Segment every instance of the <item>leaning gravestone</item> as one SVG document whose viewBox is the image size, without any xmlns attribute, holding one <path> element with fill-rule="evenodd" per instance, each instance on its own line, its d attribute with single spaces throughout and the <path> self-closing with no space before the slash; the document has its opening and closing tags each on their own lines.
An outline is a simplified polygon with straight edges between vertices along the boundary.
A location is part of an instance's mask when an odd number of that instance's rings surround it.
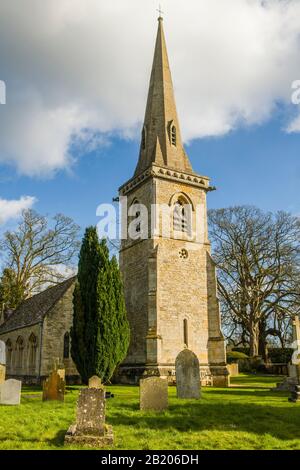
<svg viewBox="0 0 300 470">
<path fill-rule="evenodd" d="M 9 379 L 0 385 L 0 404 L 3 405 L 18 405 L 20 404 L 21 394 L 21 390 L 22 382 L 17 380 L 11 379 Z"/>
<path fill-rule="evenodd" d="M 57 370 L 53 370 L 50 375 L 43 383 L 43 401 L 52 401 L 50 400 L 64 401 L 65 389 L 65 382 L 60 375 Z"/>
<path fill-rule="evenodd" d="M 4 342 L 2 341 L 0 341 L 0 384 L 4 383 L 5 382 L 6 368 L 6 346 Z"/>
<path fill-rule="evenodd" d="M 196 355 L 190 350 L 185 349 L 179 353 L 175 361 L 176 377 L 177 397 L 185 399 L 200 399 L 200 374 L 199 361 Z"/>
<path fill-rule="evenodd" d="M 112 427 L 105 424 L 105 390 L 100 381 L 101 389 L 94 376 L 90 381 L 89 388 L 83 389 L 80 393 L 77 405 L 76 424 L 71 425 L 65 437 L 65 444 L 85 445 L 90 447 L 97 448 L 108 446 L 113 444 L 113 434 Z M 98 384 L 98 388 L 94 386 Z"/>
<path fill-rule="evenodd" d="M 166 378 L 156 377 L 148 377 L 140 380 L 140 409 L 143 410 L 162 411 L 168 408 L 168 382 Z"/>
</svg>

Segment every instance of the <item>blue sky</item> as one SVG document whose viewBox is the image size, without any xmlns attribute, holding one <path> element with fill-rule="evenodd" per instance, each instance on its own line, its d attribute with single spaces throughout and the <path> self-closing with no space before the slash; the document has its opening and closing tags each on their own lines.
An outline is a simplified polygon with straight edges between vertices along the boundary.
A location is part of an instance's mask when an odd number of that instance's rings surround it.
<svg viewBox="0 0 300 470">
<path fill-rule="evenodd" d="M 97 223 L 96 208 L 98 204 L 110 202 L 117 193 L 118 187 L 133 175 L 138 156 L 139 138 L 145 107 L 157 26 L 157 2 L 153 0 L 116 0 L 109 2 L 102 0 L 26 0 L 27 8 L 20 8 L 19 0 L 2 0 L 0 6 L 0 79 L 6 82 L 7 104 L 0 106 L 0 231 L 14 226 L 23 207 L 31 207 L 50 217 L 59 211 L 70 216 L 83 227 Z M 165 0 L 162 8 L 166 13 L 164 23 L 180 123 L 188 155 L 196 172 L 209 176 L 218 190 L 208 195 L 208 207 L 213 208 L 242 204 L 253 204 L 265 210 L 285 210 L 300 215 L 299 181 L 300 105 L 291 105 L 292 83 L 300 77 L 300 1 L 261 0 L 190 0 L 185 10 L 179 0 Z"/>
<path fill-rule="evenodd" d="M 285 210 L 300 215 L 300 199 L 299 195 L 300 181 L 300 135 L 282 133 L 282 121 L 278 118 L 263 125 L 234 131 L 223 137 L 197 139 L 186 147 L 194 170 L 211 178 L 211 183 L 217 187 L 217 191 L 208 194 L 208 207 L 213 208 L 242 204 L 253 204 L 265 210 Z M 33 208 L 44 214 L 53 215 L 57 212 L 61 212 L 75 219 L 82 227 L 97 223 L 96 208 L 98 204 L 111 201 L 117 194 L 118 187 L 133 175 L 138 155 L 139 144 L 138 140 L 127 140 L 116 137 L 111 139 L 111 144 L 100 151 L 93 152 L 79 159 L 70 172 L 62 171 L 50 179 L 41 179 L 24 176 L 17 176 L 13 170 L 1 165 L 1 195 L 7 199 L 17 199 L 24 194 L 34 195 L 38 200 Z"/>
</svg>

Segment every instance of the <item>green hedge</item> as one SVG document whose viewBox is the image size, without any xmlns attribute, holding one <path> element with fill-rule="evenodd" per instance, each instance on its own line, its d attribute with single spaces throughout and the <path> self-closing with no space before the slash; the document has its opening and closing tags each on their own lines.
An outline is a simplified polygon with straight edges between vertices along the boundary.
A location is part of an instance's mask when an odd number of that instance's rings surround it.
<svg viewBox="0 0 300 470">
<path fill-rule="evenodd" d="M 287 364 L 291 359 L 293 353 L 293 349 L 289 348 L 270 348 L 269 347 L 268 352 L 269 361 L 273 363 L 282 363 Z M 236 352 L 245 354 L 249 357 L 249 348 L 235 347 L 231 352 L 231 353 Z"/>
<path fill-rule="evenodd" d="M 243 359 L 247 359 L 248 357 L 247 355 L 241 352 L 235 351 L 230 351 L 228 352 L 227 353 L 227 363 L 230 363 L 228 364 L 239 362 L 239 360 Z"/>
</svg>

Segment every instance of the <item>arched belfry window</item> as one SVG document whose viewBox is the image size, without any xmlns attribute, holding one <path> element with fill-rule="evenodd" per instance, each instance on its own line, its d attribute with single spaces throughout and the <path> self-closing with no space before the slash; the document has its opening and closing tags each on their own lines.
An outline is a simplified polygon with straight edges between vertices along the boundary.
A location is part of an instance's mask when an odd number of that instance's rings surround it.
<svg viewBox="0 0 300 470">
<path fill-rule="evenodd" d="M 146 148 L 146 129 L 144 125 L 142 132 L 142 136 L 141 143 L 142 150 L 145 150 Z"/>
<path fill-rule="evenodd" d="M 70 355 L 70 336 L 69 332 L 66 332 L 64 336 L 64 343 L 63 358 L 65 359 L 69 359 Z"/>
<path fill-rule="evenodd" d="M 184 193 L 175 193 L 171 198 L 169 204 L 172 208 L 172 212 L 173 220 L 172 222 L 173 226 L 174 236 L 178 236 L 180 232 L 182 234 L 187 234 L 188 238 L 193 236 L 193 219 L 192 215 L 194 210 L 194 206 L 192 201 L 189 196 Z"/>
<path fill-rule="evenodd" d="M 135 222 L 136 220 L 135 227 L 135 231 L 138 235 L 141 231 L 141 227 L 140 218 L 141 214 L 139 206 L 140 204 L 138 200 L 135 200 L 133 204 L 133 207 L 137 206 L 136 207 L 135 211 L 134 209 L 134 215 L 133 215 Z"/>
<path fill-rule="evenodd" d="M 186 204 L 183 203 L 185 202 L 179 199 L 174 205 L 173 218 L 173 227 L 175 231 L 183 232 L 188 234 L 189 228 L 188 213 L 188 209 Z"/>
</svg>

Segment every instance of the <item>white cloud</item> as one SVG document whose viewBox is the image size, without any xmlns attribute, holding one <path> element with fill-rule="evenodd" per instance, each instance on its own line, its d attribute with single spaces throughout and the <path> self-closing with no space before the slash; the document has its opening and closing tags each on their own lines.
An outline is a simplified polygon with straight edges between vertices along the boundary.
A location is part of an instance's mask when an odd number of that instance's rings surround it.
<svg viewBox="0 0 300 470">
<path fill-rule="evenodd" d="M 296 133 L 300 132 L 300 113 L 299 116 L 295 117 L 288 125 L 286 128 L 286 132 L 289 133 Z"/>
<path fill-rule="evenodd" d="M 75 136 L 88 136 L 89 143 L 101 145 L 106 142 L 106 135 L 116 131 L 126 137 L 136 135 L 143 118 L 156 31 L 157 0 L 115 0 L 111 2 L 102 0 L 26 0 L 26 7 L 17 0 L 0 0 L 0 35 L 1 79 L 5 80 L 7 89 L 7 104 L 0 107 L 0 161 L 15 166 L 20 173 L 31 175 L 51 175 L 53 171 L 70 167 L 73 159 L 69 149 Z M 241 125 L 259 124 L 269 119 L 279 102 L 291 104 L 291 83 L 300 77 L 300 2 L 296 0 L 285 1 L 273 0 L 190 0 L 184 4 L 178 0 L 165 0 L 163 6 L 166 13 L 165 28 L 183 135 L 186 140 L 207 136 L 222 135 Z M 286 129 L 300 130 L 295 120 Z"/>
<path fill-rule="evenodd" d="M 18 200 L 8 200 L 0 198 L 0 224 L 4 224 L 10 220 L 18 218 L 23 210 L 31 208 L 36 201 L 36 198 L 31 196 L 23 196 Z"/>
</svg>

